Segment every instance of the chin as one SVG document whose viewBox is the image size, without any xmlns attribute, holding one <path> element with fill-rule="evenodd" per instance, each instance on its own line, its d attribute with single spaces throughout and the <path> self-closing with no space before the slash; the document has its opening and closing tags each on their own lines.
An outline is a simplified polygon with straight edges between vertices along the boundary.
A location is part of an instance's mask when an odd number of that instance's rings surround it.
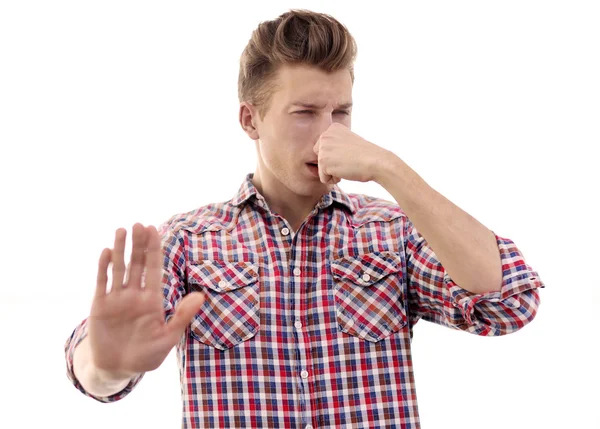
<svg viewBox="0 0 600 429">
<path fill-rule="evenodd" d="M 329 186 L 320 182 L 318 179 L 312 179 L 304 177 L 302 177 L 295 179 L 291 178 L 292 182 L 287 184 L 287 187 L 293 192 L 298 195 L 309 197 L 319 197 L 328 192 L 329 190 Z"/>
</svg>

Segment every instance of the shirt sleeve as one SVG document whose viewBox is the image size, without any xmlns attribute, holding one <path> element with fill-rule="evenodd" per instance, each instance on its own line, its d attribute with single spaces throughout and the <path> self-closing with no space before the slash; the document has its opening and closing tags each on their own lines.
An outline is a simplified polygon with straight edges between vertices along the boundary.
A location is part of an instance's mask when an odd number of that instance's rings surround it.
<svg viewBox="0 0 600 429">
<path fill-rule="evenodd" d="M 185 266 L 183 241 L 178 235 L 173 225 L 175 216 L 162 224 L 157 229 L 161 238 L 161 242 L 163 253 L 163 286 L 165 317 L 166 322 L 172 317 L 175 308 L 184 294 L 185 284 Z M 67 377 L 76 388 L 84 394 L 100 402 L 108 403 L 122 399 L 131 392 L 143 377 L 144 373 L 134 377 L 124 389 L 110 396 L 96 396 L 86 391 L 76 377 L 73 368 L 73 359 L 75 348 L 87 335 L 87 325 L 88 317 L 76 327 L 65 343 L 64 347 L 66 362 L 66 369 Z"/>
<path fill-rule="evenodd" d="M 537 272 L 526 263 L 523 255 L 512 240 L 498 236 L 494 233 L 501 258 L 503 274 L 501 290 L 480 294 L 473 293 L 464 289 L 452 280 L 425 239 L 407 218 L 404 226 L 405 238 L 406 272 L 409 297 L 409 308 L 411 327 L 421 318 L 445 326 L 484 336 L 498 336 L 515 332 L 531 321 L 536 315 L 540 301 L 538 288 L 545 287 Z"/>
</svg>

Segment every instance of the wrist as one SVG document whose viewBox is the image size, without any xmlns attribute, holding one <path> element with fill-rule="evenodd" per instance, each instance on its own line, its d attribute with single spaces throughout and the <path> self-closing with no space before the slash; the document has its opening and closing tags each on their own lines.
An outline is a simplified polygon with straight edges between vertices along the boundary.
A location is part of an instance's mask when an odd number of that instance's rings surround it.
<svg viewBox="0 0 600 429">
<path fill-rule="evenodd" d="M 94 363 L 88 337 L 86 337 L 75 349 L 74 353 L 73 368 L 76 377 L 83 384 L 89 386 L 102 386 L 108 388 L 112 388 L 128 384 L 130 380 L 136 374 L 121 373 L 103 370 Z"/>
<path fill-rule="evenodd" d="M 128 384 L 131 379 L 135 377 L 136 374 L 130 373 L 120 372 L 116 372 L 108 371 L 101 369 L 90 363 L 88 370 L 98 383 L 100 383 L 108 387 L 111 386 L 123 385 L 123 383 Z"/>
<path fill-rule="evenodd" d="M 377 159 L 376 164 L 372 166 L 373 175 L 371 180 L 383 186 L 385 182 L 393 181 L 394 177 L 401 173 L 404 166 L 402 160 L 392 152 L 385 150 L 382 156 Z"/>
</svg>

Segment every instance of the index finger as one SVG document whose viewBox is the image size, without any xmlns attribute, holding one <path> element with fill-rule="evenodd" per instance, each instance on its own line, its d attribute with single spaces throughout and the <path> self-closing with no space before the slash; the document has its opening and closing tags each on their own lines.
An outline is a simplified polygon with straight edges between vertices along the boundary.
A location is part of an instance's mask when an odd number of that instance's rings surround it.
<svg viewBox="0 0 600 429">
<path fill-rule="evenodd" d="M 148 233 L 148 237 L 146 252 L 146 265 L 145 284 L 147 288 L 159 289 L 162 285 L 163 269 L 163 257 L 160 238 L 155 226 L 147 226 Z"/>
</svg>

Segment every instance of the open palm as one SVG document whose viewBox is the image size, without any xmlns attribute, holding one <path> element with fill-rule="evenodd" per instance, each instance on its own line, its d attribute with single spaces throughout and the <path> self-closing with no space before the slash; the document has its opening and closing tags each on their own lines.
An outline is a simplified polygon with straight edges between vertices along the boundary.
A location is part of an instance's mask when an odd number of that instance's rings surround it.
<svg viewBox="0 0 600 429">
<path fill-rule="evenodd" d="M 159 367 L 176 343 L 204 301 L 203 294 L 196 292 L 186 295 L 177 307 L 173 318 L 166 324 L 162 290 L 163 274 L 162 262 L 163 255 L 157 230 L 152 225 L 146 228 L 137 222 L 133 227 L 133 240 L 128 279 L 124 279 L 126 270 L 124 255 L 126 236 L 126 230 L 121 228 L 116 231 L 115 236 L 114 249 L 104 249 L 99 260 L 97 283 L 96 291 L 88 320 L 88 332 L 93 362 L 96 367 L 117 379 L 129 378 L 136 374 L 153 370 Z M 108 266 L 112 261 L 112 283 L 111 288 L 107 294 Z"/>
</svg>

